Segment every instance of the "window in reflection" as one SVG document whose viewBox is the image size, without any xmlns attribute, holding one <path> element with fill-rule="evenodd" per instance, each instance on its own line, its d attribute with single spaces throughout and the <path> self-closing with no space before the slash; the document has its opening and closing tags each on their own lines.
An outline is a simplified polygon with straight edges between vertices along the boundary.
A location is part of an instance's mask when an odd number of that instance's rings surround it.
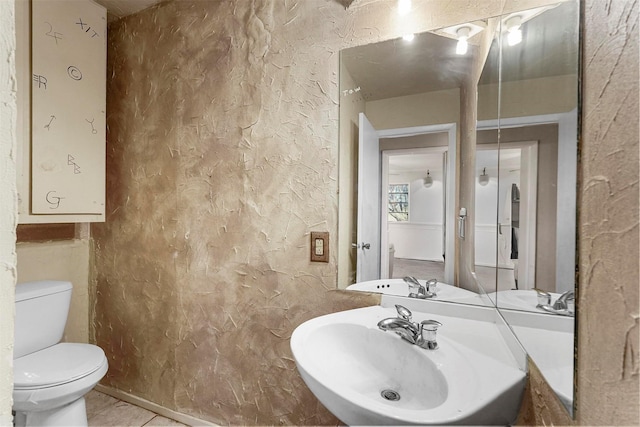
<svg viewBox="0 0 640 427">
<path fill-rule="evenodd" d="M 388 196 L 388 221 L 409 222 L 409 184 L 404 183 L 402 184 L 393 184 L 389 185 Z"/>
</svg>

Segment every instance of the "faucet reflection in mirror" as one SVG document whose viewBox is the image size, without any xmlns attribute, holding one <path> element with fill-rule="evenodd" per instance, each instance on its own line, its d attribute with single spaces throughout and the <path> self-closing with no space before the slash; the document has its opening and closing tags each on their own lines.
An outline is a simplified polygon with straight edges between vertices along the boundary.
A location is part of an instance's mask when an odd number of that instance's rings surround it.
<svg viewBox="0 0 640 427">
<path fill-rule="evenodd" d="M 552 297 L 550 293 L 542 291 L 546 299 L 544 302 L 540 303 L 540 292 L 538 295 L 538 305 L 535 307 L 550 313 L 555 314 L 574 317 L 575 313 L 575 295 L 574 291 L 568 291 L 559 296 L 555 302 L 551 304 Z"/>
</svg>

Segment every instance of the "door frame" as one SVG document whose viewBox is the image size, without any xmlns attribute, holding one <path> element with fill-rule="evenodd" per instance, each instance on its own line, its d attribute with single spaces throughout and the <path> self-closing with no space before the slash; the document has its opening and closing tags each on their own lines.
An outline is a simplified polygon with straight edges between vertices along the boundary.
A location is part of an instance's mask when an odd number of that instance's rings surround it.
<svg viewBox="0 0 640 427">
<path fill-rule="evenodd" d="M 380 274 L 382 279 L 388 277 L 389 269 L 389 253 L 388 249 L 389 243 L 389 226 L 387 206 L 387 190 L 389 186 L 389 158 L 396 155 L 419 154 L 424 154 L 441 155 L 447 152 L 448 146 L 431 146 L 433 147 L 410 148 L 385 150 L 381 151 L 382 157 L 381 192 L 380 213 L 381 223 L 381 250 L 380 263 L 381 269 Z M 443 205 L 442 217 L 443 217 L 442 229 L 445 236 L 444 230 L 446 225 L 445 215 L 446 205 L 446 193 L 447 189 L 445 175 L 447 169 L 443 169 L 443 190 L 445 202 Z M 410 199 L 409 205 L 411 210 L 412 203 Z M 445 258 L 445 270 L 447 262 Z M 445 244 L 442 249 L 446 248 Z"/>
<path fill-rule="evenodd" d="M 519 289 L 533 289 L 535 283 L 536 257 L 537 203 L 538 149 L 538 141 L 524 141 L 504 143 L 504 147 L 499 147 L 497 143 L 477 144 L 475 150 L 498 150 L 498 148 L 511 149 L 519 149 L 521 153 L 520 186 L 521 195 L 520 208 L 520 222 L 519 251 L 521 255 L 518 260 L 517 277 Z M 496 232 L 500 233 L 503 225 L 500 220 L 502 216 L 499 209 L 500 201 L 498 193 L 498 211 Z M 500 263 L 499 256 L 496 256 L 496 263 L 495 268 L 512 268 L 516 265 L 508 266 Z M 511 230 L 511 223 L 507 228 Z M 511 238 L 509 234 L 506 238 Z"/>
<path fill-rule="evenodd" d="M 557 191 L 559 195 L 573 192 L 576 196 L 572 198 L 558 197 L 557 203 L 556 230 L 556 290 L 560 293 L 574 289 L 575 281 L 576 226 L 577 222 L 576 211 L 577 195 L 577 131 L 578 109 L 563 113 L 477 121 L 477 130 L 487 130 L 544 124 L 558 124 L 558 163 L 565 166 L 558 168 L 557 183 Z"/>
<path fill-rule="evenodd" d="M 455 214 L 456 174 L 455 161 L 457 157 L 457 123 L 447 123 L 446 124 L 428 125 L 413 127 L 378 130 L 378 138 L 398 138 L 425 134 L 446 132 L 448 135 L 446 172 L 444 176 L 445 182 L 445 221 L 443 225 L 445 232 L 445 264 L 444 281 L 449 284 L 454 284 L 455 250 Z M 386 221 L 381 220 L 380 229 L 381 241 L 381 254 L 380 258 L 381 268 L 386 268 L 388 273 L 388 236 L 386 226 Z M 382 204 L 382 200 L 386 200 L 386 188 L 380 181 L 381 207 L 381 213 L 386 211 L 386 203 Z M 383 170 L 383 179 L 385 175 Z"/>
</svg>

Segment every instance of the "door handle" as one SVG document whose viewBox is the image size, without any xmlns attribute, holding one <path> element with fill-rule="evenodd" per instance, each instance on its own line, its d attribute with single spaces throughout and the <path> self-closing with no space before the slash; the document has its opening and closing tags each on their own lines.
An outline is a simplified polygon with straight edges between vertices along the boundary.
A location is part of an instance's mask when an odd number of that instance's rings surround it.
<svg viewBox="0 0 640 427">
<path fill-rule="evenodd" d="M 467 216 L 467 212 L 466 208 L 461 208 L 459 213 L 458 220 L 458 237 L 461 239 L 465 239 L 466 220 Z"/>
<path fill-rule="evenodd" d="M 370 244 L 368 243 L 364 243 L 364 242 L 360 245 L 356 243 L 353 243 L 351 244 L 352 248 L 360 249 L 361 247 L 364 251 L 364 249 L 370 249 Z"/>
</svg>

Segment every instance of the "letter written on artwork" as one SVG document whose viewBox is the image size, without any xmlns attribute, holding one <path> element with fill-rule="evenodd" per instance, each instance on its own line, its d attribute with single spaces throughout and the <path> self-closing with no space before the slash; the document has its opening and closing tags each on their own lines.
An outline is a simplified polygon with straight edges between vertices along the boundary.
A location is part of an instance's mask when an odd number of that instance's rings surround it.
<svg viewBox="0 0 640 427">
<path fill-rule="evenodd" d="M 80 19 L 79 17 L 79 21 L 75 23 L 80 27 L 81 31 L 82 30 L 93 38 L 95 37 L 99 37 L 99 34 L 94 30 L 92 28 L 89 24 L 83 22 L 81 17 Z"/>
<path fill-rule="evenodd" d="M 82 80 L 83 76 L 82 73 L 78 67 L 72 65 L 67 68 L 67 71 L 70 78 L 77 81 Z"/>
<path fill-rule="evenodd" d="M 73 170 L 74 174 L 80 174 L 82 173 L 80 167 L 76 162 L 75 159 L 76 161 L 75 157 L 70 154 L 68 154 L 68 165 L 73 166 Z"/>
<path fill-rule="evenodd" d="M 57 191 L 53 190 L 46 193 L 45 199 L 50 206 L 48 207 L 51 209 L 58 209 L 60 206 L 61 201 L 65 198 L 57 195 Z"/>
<path fill-rule="evenodd" d="M 59 32 L 53 30 L 53 27 L 51 23 L 47 22 L 44 23 L 49 27 L 49 31 L 46 32 L 45 35 L 54 39 L 57 46 L 59 40 L 60 40 L 64 39 L 62 38 L 63 34 Z"/>
<path fill-rule="evenodd" d="M 94 125 L 95 118 L 90 119 L 92 120 L 85 119 L 85 121 L 89 123 L 91 127 L 91 133 L 93 134 L 97 134 L 98 132 Z"/>
<path fill-rule="evenodd" d="M 51 114 L 49 122 L 45 125 L 44 124 L 44 128 L 45 128 L 49 131 L 51 127 L 51 125 L 56 118 L 56 116 Z"/>
<path fill-rule="evenodd" d="M 46 90 L 47 88 L 47 78 L 44 76 L 36 74 L 33 74 L 33 81 L 37 84 L 37 88 Z"/>
</svg>

